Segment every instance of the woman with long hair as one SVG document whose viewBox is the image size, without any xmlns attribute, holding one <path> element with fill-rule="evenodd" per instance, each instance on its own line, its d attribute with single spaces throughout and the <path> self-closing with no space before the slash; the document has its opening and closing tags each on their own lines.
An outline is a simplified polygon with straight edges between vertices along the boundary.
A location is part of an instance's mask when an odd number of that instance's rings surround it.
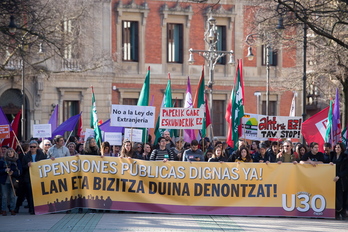
<svg viewBox="0 0 348 232">
<path fill-rule="evenodd" d="M 50 140 L 44 139 L 40 144 L 39 146 L 44 154 L 48 157 L 46 158 L 50 158 L 47 153 L 49 148 L 51 148 L 52 144 Z"/>
<path fill-rule="evenodd" d="M 95 139 L 93 138 L 95 137 L 89 137 L 85 143 L 84 146 L 84 154 L 87 155 L 100 155 L 100 151 Z"/>
<path fill-rule="evenodd" d="M 253 161 L 250 154 L 249 150 L 245 147 L 241 147 L 243 148 L 240 148 L 238 156 L 236 160 L 234 161 L 239 162 L 253 162 Z"/>
<path fill-rule="evenodd" d="M 110 156 L 112 155 L 110 143 L 106 141 L 104 142 L 102 142 L 101 147 L 101 156 Z"/>
<path fill-rule="evenodd" d="M 223 152 L 221 147 L 220 146 L 216 146 L 214 149 L 212 156 L 208 161 L 209 162 L 226 162 L 228 158 Z"/>
<path fill-rule="evenodd" d="M 308 151 L 307 147 L 304 145 L 299 143 L 299 144 L 296 145 L 296 152 L 298 155 L 298 160 L 296 161 L 300 161 L 302 157 L 303 155 L 304 157 L 304 153 L 305 155 Z"/>
<path fill-rule="evenodd" d="M 334 178 L 333 181 L 336 182 L 336 219 L 340 219 L 345 220 L 346 218 L 346 203 L 348 191 L 348 160 L 347 155 L 343 152 L 345 152 L 345 147 L 343 143 L 337 143 L 334 148 L 334 151 L 330 153 L 330 163 L 331 165 L 335 164 L 336 166 L 336 173 Z"/>
<path fill-rule="evenodd" d="M 16 197 L 14 187 L 15 182 L 19 177 L 22 170 L 22 167 L 17 154 L 14 149 L 8 148 L 4 155 L 4 159 L 0 161 L 0 178 L 2 197 L 2 216 L 7 216 L 7 211 L 8 205 L 11 215 L 16 215 L 15 209 L 16 205 Z"/>
<path fill-rule="evenodd" d="M 125 140 L 123 143 L 120 154 L 121 159 L 122 158 L 136 158 L 135 153 L 133 151 L 131 143 L 129 140 Z"/>
</svg>

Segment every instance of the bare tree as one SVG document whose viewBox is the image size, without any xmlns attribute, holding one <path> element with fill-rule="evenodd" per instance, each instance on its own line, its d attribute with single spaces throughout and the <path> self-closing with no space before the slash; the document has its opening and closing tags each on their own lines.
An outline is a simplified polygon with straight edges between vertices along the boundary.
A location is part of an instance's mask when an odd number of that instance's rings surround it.
<svg viewBox="0 0 348 232">
<path fill-rule="evenodd" d="M 110 56 L 102 52 L 94 52 L 95 46 L 87 43 L 92 37 L 91 23 L 93 25 L 93 15 L 89 15 L 96 3 L 94 1 L 72 0 L 63 0 L 59 1 L 49 0 L 4 0 L 0 6 L 0 12 L 2 16 L 0 31 L 0 54 L 2 54 L 0 60 L 0 77 L 10 77 L 19 74 L 21 68 L 25 63 L 26 73 L 35 72 L 45 72 L 48 76 L 50 72 L 83 72 L 100 68 L 106 65 L 110 65 Z"/>
<path fill-rule="evenodd" d="M 348 64 L 346 59 L 348 51 L 347 33 L 348 17 L 348 10 L 347 1 L 327 0 L 275 0 L 271 1 L 255 1 L 255 29 L 260 33 L 272 34 L 274 46 L 284 49 L 290 49 L 295 47 L 297 51 L 296 55 L 297 59 L 302 57 L 304 36 L 308 39 L 307 59 L 308 63 L 307 74 L 308 89 L 314 83 L 321 97 L 321 102 L 328 104 L 329 100 L 334 97 L 335 89 L 338 86 L 342 93 L 342 99 L 345 104 L 342 104 L 343 112 L 343 125 L 347 124 L 348 109 L 347 105 L 348 99 Z M 297 68 L 291 70 L 292 74 L 282 75 L 288 79 L 279 80 L 276 85 L 284 88 L 297 86 L 301 90 L 301 75 L 302 62 L 297 62 Z M 285 30 L 276 30 L 277 23 L 279 27 L 284 24 Z M 304 35 L 304 24 L 308 29 L 308 33 Z M 290 72 L 290 70 L 282 70 L 282 72 Z"/>
</svg>

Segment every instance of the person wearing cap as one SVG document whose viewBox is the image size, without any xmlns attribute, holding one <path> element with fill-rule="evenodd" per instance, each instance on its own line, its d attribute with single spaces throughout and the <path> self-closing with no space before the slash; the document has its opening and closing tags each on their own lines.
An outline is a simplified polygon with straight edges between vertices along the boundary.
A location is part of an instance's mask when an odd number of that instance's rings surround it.
<svg viewBox="0 0 348 232">
<path fill-rule="evenodd" d="M 58 135 L 54 138 L 55 144 L 49 149 L 47 153 L 48 157 L 49 157 L 53 160 L 56 158 L 70 156 L 70 154 L 69 150 L 65 145 L 64 147 L 65 143 L 63 136 L 59 135 Z"/>
<path fill-rule="evenodd" d="M 33 199 L 31 185 L 30 179 L 29 168 L 30 167 L 32 162 L 37 162 L 41 160 L 47 159 L 47 157 L 39 148 L 38 150 L 39 145 L 37 141 L 33 140 L 29 143 L 30 150 L 24 155 L 22 163 L 23 177 L 25 188 L 26 197 L 28 202 L 29 208 L 29 213 L 31 214 L 35 214 L 34 209 Z M 17 201 L 21 202 L 21 199 L 17 199 Z M 16 209 L 17 207 L 19 205 L 16 205 Z"/>
<path fill-rule="evenodd" d="M 172 148 L 170 148 L 174 156 L 174 160 L 179 161 L 183 160 L 182 159 L 183 149 L 183 139 L 179 137 L 178 136 L 175 140 L 176 142 L 176 146 Z"/>
<path fill-rule="evenodd" d="M 201 149 L 198 148 L 198 144 L 199 145 L 197 140 L 192 140 L 191 144 L 191 148 L 184 151 L 183 156 L 183 161 L 198 161 L 205 162 L 204 155 Z"/>
</svg>

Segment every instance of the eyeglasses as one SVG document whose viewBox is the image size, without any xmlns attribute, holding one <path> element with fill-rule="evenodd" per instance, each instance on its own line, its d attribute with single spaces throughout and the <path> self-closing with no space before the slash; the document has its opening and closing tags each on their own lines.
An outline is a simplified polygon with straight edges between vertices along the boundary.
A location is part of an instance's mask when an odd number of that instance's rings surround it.
<svg viewBox="0 0 348 232">
<path fill-rule="evenodd" d="M 138 149 L 143 147 L 137 147 Z"/>
<path fill-rule="evenodd" d="M 290 147 L 290 145 L 285 145 L 282 147 Z"/>
<path fill-rule="evenodd" d="M 45 146 L 51 146 L 51 144 L 45 144 Z"/>
<path fill-rule="evenodd" d="M 30 148 L 37 148 L 37 146 L 30 146 Z"/>
</svg>

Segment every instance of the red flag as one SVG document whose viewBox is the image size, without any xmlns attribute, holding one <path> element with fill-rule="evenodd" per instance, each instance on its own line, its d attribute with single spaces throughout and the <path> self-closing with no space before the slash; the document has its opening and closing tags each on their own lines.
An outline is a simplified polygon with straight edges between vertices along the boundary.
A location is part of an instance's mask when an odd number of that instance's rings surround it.
<svg viewBox="0 0 348 232">
<path fill-rule="evenodd" d="M 12 133 L 10 133 L 10 138 L 4 140 L 2 144 L 3 145 L 7 145 L 12 148 L 15 149 L 16 149 L 17 145 L 17 141 L 15 137 L 15 135 L 18 136 L 18 132 L 19 122 L 21 118 L 21 110 L 20 110 L 15 117 L 11 123 Z"/>
<path fill-rule="evenodd" d="M 83 127 L 82 121 L 82 117 L 80 117 L 78 123 L 77 135 L 80 139 L 82 137 Z"/>
<path fill-rule="evenodd" d="M 305 139 L 308 145 L 312 142 L 315 142 L 319 144 L 319 151 L 323 153 L 323 146 L 325 142 L 325 138 L 327 127 L 329 106 L 321 111 L 309 118 L 304 122 L 302 124 L 301 132 Z"/>
</svg>

